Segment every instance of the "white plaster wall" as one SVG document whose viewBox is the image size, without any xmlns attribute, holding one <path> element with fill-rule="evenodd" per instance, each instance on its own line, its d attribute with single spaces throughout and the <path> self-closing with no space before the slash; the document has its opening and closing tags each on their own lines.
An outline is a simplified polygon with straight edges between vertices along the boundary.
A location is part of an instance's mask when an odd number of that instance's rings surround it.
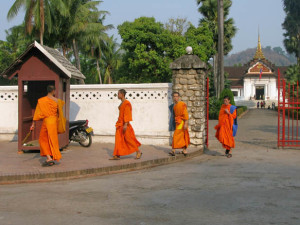
<svg viewBox="0 0 300 225">
<path fill-rule="evenodd" d="M 270 99 L 278 99 L 278 91 L 276 85 L 276 79 L 272 80 L 271 80 L 269 84 L 269 88 L 271 89 L 269 89 Z"/>
<path fill-rule="evenodd" d="M 118 107 L 121 101 L 117 99 L 117 91 L 122 88 L 126 89 L 127 93 L 127 99 L 131 102 L 133 110 L 133 122 L 131 123 L 139 140 L 144 144 L 160 144 L 162 145 L 169 144 L 170 138 L 170 132 L 168 131 L 169 119 L 169 111 L 168 106 L 172 104 L 171 99 L 172 84 L 167 83 L 159 84 L 124 84 L 102 85 L 71 85 L 70 100 L 71 100 L 70 109 L 70 120 L 89 120 L 89 125 L 93 127 L 95 136 L 93 138 L 93 142 L 114 142 L 115 128 L 115 124 L 118 118 Z M 7 96 L 11 93 L 17 96 L 17 86 L 12 86 L 8 87 L 0 86 L 0 117 L 6 119 L 1 122 L 0 129 L 0 136 L 7 141 L 7 134 L 11 134 L 10 140 L 15 136 L 18 124 L 18 103 L 17 98 L 12 99 L 4 98 L 1 99 L 1 96 Z"/>
<path fill-rule="evenodd" d="M 10 141 L 12 139 L 16 139 L 16 134 L 18 126 L 18 90 L 17 86 L 2 86 L 0 90 L 0 119 L 1 117 L 0 126 L 0 140 L 5 140 L 9 137 Z"/>
<path fill-rule="evenodd" d="M 250 100 L 251 95 L 252 91 L 252 86 L 251 81 L 250 79 L 246 79 L 245 77 L 244 82 L 244 100 Z"/>
</svg>

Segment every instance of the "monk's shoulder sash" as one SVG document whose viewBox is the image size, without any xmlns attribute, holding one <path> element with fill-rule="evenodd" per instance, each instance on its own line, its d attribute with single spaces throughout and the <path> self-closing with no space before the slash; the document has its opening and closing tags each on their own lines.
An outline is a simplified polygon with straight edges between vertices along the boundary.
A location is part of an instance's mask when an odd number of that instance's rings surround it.
<svg viewBox="0 0 300 225">
<path fill-rule="evenodd" d="M 236 117 L 233 122 L 233 136 L 236 136 L 237 130 L 238 128 L 237 117 Z M 232 115 L 237 108 L 236 106 L 232 105 L 230 107 L 230 112 Z"/>
</svg>

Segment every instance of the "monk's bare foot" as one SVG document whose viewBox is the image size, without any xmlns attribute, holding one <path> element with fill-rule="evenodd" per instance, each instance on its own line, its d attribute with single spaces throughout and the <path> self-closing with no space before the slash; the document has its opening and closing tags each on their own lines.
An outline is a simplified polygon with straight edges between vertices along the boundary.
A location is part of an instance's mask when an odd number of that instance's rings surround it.
<svg viewBox="0 0 300 225">
<path fill-rule="evenodd" d="M 42 165 L 44 167 L 51 166 L 55 165 L 55 162 L 52 160 L 48 161 L 47 159 Z"/>
<path fill-rule="evenodd" d="M 140 159 L 142 155 L 142 152 L 138 151 L 136 154 L 136 158 L 134 159 Z"/>
<path fill-rule="evenodd" d="M 120 157 L 118 156 L 113 156 L 113 157 L 108 160 L 120 160 Z"/>
<path fill-rule="evenodd" d="M 175 156 L 175 151 L 173 149 L 170 153 L 169 151 L 169 155 L 171 156 Z"/>
<path fill-rule="evenodd" d="M 182 152 L 183 155 L 186 156 L 188 154 L 186 149 L 185 148 Z"/>
</svg>

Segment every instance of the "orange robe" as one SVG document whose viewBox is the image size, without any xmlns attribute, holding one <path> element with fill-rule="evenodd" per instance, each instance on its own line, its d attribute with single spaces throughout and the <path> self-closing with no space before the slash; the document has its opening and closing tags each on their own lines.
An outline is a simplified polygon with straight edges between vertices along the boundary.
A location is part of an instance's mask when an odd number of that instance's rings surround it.
<svg viewBox="0 0 300 225">
<path fill-rule="evenodd" d="M 219 113 L 219 122 L 217 126 L 215 126 L 216 132 L 216 133 L 215 137 L 222 143 L 223 147 L 224 148 L 230 150 L 230 149 L 235 147 L 235 143 L 233 135 L 233 122 L 237 115 L 236 114 L 236 110 L 234 110 L 233 114 L 228 115 L 225 111 L 226 108 L 230 113 L 230 104 L 226 106 L 226 105 L 223 104 Z"/>
<path fill-rule="evenodd" d="M 187 107 L 185 103 L 180 101 L 176 104 L 175 104 L 173 109 L 174 109 L 175 118 L 176 128 L 174 132 L 172 146 L 173 149 L 183 148 L 187 148 L 190 143 L 190 139 L 188 129 L 185 130 L 183 129 L 184 121 L 189 119 L 188 113 L 187 111 Z"/>
<path fill-rule="evenodd" d="M 132 108 L 131 103 L 127 100 L 125 100 L 119 107 L 119 117 L 117 122 L 116 125 L 115 146 L 113 155 L 116 156 L 122 156 L 131 154 L 137 151 L 138 151 L 138 147 L 141 146 L 140 142 L 137 140 L 133 129 L 130 123 L 129 122 L 133 120 L 132 119 Z M 126 131 L 124 135 L 123 131 L 123 127 L 125 122 L 128 122 L 128 123 Z"/>
<path fill-rule="evenodd" d="M 61 158 L 61 154 L 59 149 L 58 134 L 58 105 L 62 105 L 65 103 L 60 99 L 60 104 L 46 96 L 39 99 L 38 102 L 33 119 L 34 121 L 39 120 L 43 120 L 39 138 L 40 150 L 40 155 L 43 156 L 50 155 L 55 160 L 59 161 Z"/>
</svg>

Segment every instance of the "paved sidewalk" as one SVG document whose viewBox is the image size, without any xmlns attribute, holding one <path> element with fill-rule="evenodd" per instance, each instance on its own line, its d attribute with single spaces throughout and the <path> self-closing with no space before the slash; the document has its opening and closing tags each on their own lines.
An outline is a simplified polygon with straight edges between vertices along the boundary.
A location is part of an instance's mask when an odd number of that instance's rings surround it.
<svg viewBox="0 0 300 225">
<path fill-rule="evenodd" d="M 134 160 L 135 154 L 124 157 L 120 160 L 116 161 L 107 160 L 112 156 L 114 145 L 110 144 L 93 143 L 90 148 L 84 148 L 76 143 L 72 143 L 67 150 L 62 152 L 62 160 L 56 165 L 52 167 L 42 167 L 41 164 L 45 159 L 40 157 L 39 152 L 21 154 L 17 154 L 17 142 L 0 142 L 0 184 L 10 183 L 29 182 L 59 180 L 109 174 L 147 168 L 179 161 L 202 154 L 202 150 L 194 148 L 189 148 L 190 154 L 186 157 L 179 155 L 175 157 L 169 157 L 167 153 L 171 150 L 171 146 L 150 146 L 142 145 L 141 149 L 143 153 L 141 160 Z M 233 151 L 233 157 L 236 153 L 245 154 L 238 150 L 251 149 L 251 153 L 260 155 L 259 150 L 277 150 L 277 124 L 276 122 L 277 112 L 265 109 L 250 109 L 242 118 L 238 120 L 239 128 L 236 139 L 236 147 Z M 217 120 L 210 121 L 209 142 L 209 155 L 223 156 L 224 150 L 221 145 L 214 136 L 215 132 L 214 127 L 217 123 Z"/>
<path fill-rule="evenodd" d="M 155 166 L 162 165 L 181 160 L 201 154 L 203 151 L 199 149 L 193 148 L 188 149 L 190 154 L 185 157 L 179 153 L 176 157 L 169 157 L 168 153 L 172 148 L 168 146 L 148 146 L 144 145 L 140 148 L 143 153 L 141 160 L 135 160 L 135 153 L 128 156 L 121 157 L 121 160 L 107 160 L 113 155 L 114 144 L 108 144 L 94 143 L 88 148 L 84 148 L 76 143 L 71 143 L 67 149 L 62 152 L 62 161 L 51 167 L 42 167 L 41 165 L 45 160 L 38 152 L 19 154 L 17 152 L 17 142 L 0 142 L 0 184 L 27 182 L 46 181 L 66 179 L 84 177 L 122 172 L 147 168 Z"/>
</svg>

